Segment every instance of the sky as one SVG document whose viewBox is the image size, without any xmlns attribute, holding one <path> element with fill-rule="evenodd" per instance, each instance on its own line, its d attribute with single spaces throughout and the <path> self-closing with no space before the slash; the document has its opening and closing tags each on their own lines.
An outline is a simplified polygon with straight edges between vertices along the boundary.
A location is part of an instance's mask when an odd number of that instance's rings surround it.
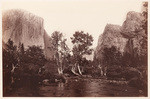
<svg viewBox="0 0 150 99">
<path fill-rule="evenodd" d="M 70 48 L 73 46 L 71 42 L 70 38 L 75 32 L 76 31 L 83 31 L 92 35 L 94 39 L 92 48 L 93 47 L 94 49 L 97 45 L 98 39 L 100 35 L 101 34 L 102 34 L 107 23 L 108 24 L 122 25 L 122 24 L 126 17 L 126 14 L 130 11 L 132 11 L 141 12 L 142 2 L 141 0 L 49 0 L 43 1 L 45 0 L 41 1 L 29 1 L 24 2 L 14 1 L 8 1 L 2 2 L 2 11 L 8 10 L 11 9 L 22 9 L 32 13 L 43 18 L 44 20 L 44 27 L 48 34 L 51 35 L 54 31 L 58 31 L 62 32 L 65 37 L 66 39 L 67 37 L 67 43 Z"/>
</svg>

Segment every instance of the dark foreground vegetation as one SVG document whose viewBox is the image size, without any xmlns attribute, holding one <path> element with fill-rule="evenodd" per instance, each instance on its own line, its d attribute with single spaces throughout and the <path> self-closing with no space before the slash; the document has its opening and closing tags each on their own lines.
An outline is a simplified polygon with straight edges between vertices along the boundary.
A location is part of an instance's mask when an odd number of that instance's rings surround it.
<svg viewBox="0 0 150 99">
<path fill-rule="evenodd" d="M 142 49 L 141 54 L 137 54 L 137 49 L 133 49 L 133 43 L 132 38 L 128 40 L 126 48 L 129 50 L 122 54 L 115 46 L 108 48 L 104 48 L 103 53 L 103 57 L 101 60 L 97 59 L 92 60 L 88 60 L 83 56 L 87 55 L 91 55 L 93 50 L 91 47 L 92 45 L 93 39 L 92 35 L 82 32 L 84 31 L 79 32 L 79 31 L 75 32 L 71 38 L 73 46 L 73 50 L 70 50 L 66 43 L 66 39 L 64 39 L 63 34 L 57 31 L 54 32 L 51 36 L 53 46 L 49 49 L 53 50 L 54 55 L 52 59 L 49 60 L 45 58 L 43 48 L 39 46 L 30 46 L 25 49 L 23 44 L 20 43 L 17 47 L 10 38 L 3 49 L 3 96 L 143 96 L 147 96 L 147 88 L 148 84 L 147 73 L 147 27 L 147 18 L 145 18 L 145 24 L 142 26 L 145 31 L 146 37 L 141 40 L 141 45 L 139 45 Z M 147 16 L 147 12 L 143 12 L 143 16 L 148 17 Z M 47 94 L 42 95 L 43 92 Z M 132 95 L 128 94 L 133 92 Z M 118 90 L 115 89 L 118 88 Z"/>
<path fill-rule="evenodd" d="M 138 96 L 147 96 L 147 65 L 145 60 L 146 56 L 141 56 L 137 62 L 129 62 L 131 61 L 126 54 L 122 56 L 120 52 L 116 50 L 115 46 L 111 48 L 106 48 L 104 51 L 104 67 L 100 68 L 98 64 L 99 60 L 90 61 L 78 54 L 70 55 L 71 54 L 65 52 L 65 54 L 61 52 L 62 55 L 58 55 L 59 51 L 54 52 L 59 56 L 55 56 L 56 58 L 52 60 L 46 60 L 44 56 L 42 48 L 38 46 L 32 46 L 25 50 L 23 44 L 20 44 L 18 48 L 13 44 L 13 41 L 9 40 L 5 47 L 8 49 L 3 49 L 3 95 L 6 96 L 42 96 L 39 91 L 44 87 L 40 87 L 43 86 L 52 86 L 52 84 L 64 83 L 64 84 L 69 82 L 71 78 L 73 78 L 78 79 L 74 82 L 78 83 L 81 79 L 86 80 L 96 79 L 92 82 L 101 83 L 96 81 L 99 79 L 103 80 L 100 82 L 104 84 L 104 80 L 110 83 L 112 82 L 115 84 L 119 83 L 120 85 L 118 86 L 122 86 L 122 82 L 124 82 L 125 86 L 131 86 L 133 87 L 140 92 Z M 86 54 L 87 52 L 91 53 L 92 49 L 84 50 L 81 46 L 80 51 L 86 50 Z M 78 50 L 75 45 L 73 49 L 73 53 L 77 53 L 76 51 Z M 136 61 L 137 57 L 136 58 L 132 58 L 132 61 Z M 21 95 L 17 94 L 19 90 L 22 90 L 20 94 Z M 104 96 L 106 95 L 102 95 L 100 96 Z M 82 31 L 81 34 L 83 34 Z"/>
</svg>

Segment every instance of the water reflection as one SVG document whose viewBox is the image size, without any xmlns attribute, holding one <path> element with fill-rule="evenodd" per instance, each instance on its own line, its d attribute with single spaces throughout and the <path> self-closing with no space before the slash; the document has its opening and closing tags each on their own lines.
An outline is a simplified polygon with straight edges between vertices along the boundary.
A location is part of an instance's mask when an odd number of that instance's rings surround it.
<svg viewBox="0 0 150 99">
<path fill-rule="evenodd" d="M 67 83 L 63 83 L 51 84 L 48 86 L 42 86 L 40 87 L 40 91 L 41 95 L 45 96 L 54 97 L 94 97 L 117 96 L 138 96 L 139 94 L 137 89 L 130 87 L 126 84 L 121 84 L 109 83 L 108 81 L 96 79 L 68 79 Z"/>
<path fill-rule="evenodd" d="M 58 82 L 58 88 L 57 86 L 58 90 L 63 90 L 64 88 L 64 83 L 60 82 L 59 84 Z"/>
</svg>

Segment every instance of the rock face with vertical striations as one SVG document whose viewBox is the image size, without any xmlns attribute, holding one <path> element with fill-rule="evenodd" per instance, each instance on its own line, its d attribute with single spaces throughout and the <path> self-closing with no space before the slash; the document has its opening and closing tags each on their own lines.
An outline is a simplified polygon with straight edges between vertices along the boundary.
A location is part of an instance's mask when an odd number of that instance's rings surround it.
<svg viewBox="0 0 150 99">
<path fill-rule="evenodd" d="M 54 49 L 52 49 L 52 45 L 53 46 L 51 41 L 53 40 L 51 38 L 46 32 L 45 30 L 44 35 L 44 50 L 46 59 L 52 59 L 53 58 L 55 53 Z"/>
<path fill-rule="evenodd" d="M 96 48 L 94 56 L 96 59 L 101 59 L 103 57 L 102 54 L 104 50 L 104 48 L 112 48 L 110 47 L 115 46 L 119 51 L 123 53 L 124 50 L 123 50 L 126 44 L 127 40 L 128 39 L 124 38 L 123 37 L 121 34 L 121 26 L 117 25 L 107 24 L 102 35 L 100 35 L 98 42 L 98 46 Z"/>
<path fill-rule="evenodd" d="M 132 11 L 130 12 L 128 12 L 126 18 L 126 19 L 123 23 L 122 28 L 122 32 L 121 32 L 124 37 L 127 38 L 133 38 L 138 35 L 139 35 L 143 36 L 141 35 L 145 36 L 142 34 L 146 31 L 144 31 L 142 25 L 144 24 L 143 21 L 144 23 L 144 18 L 142 14 L 143 13 L 139 13 Z"/>
<path fill-rule="evenodd" d="M 21 10 L 16 10 L 12 9 L 14 10 L 10 10 L 3 12 L 2 19 L 2 25 L 3 43 L 7 43 L 8 39 L 11 39 L 14 43 L 14 44 L 18 46 L 20 44 L 18 43 L 23 43 L 26 50 L 29 46 L 37 45 L 35 46 L 41 46 L 42 49 L 44 49 L 44 51 L 46 58 L 51 58 L 52 56 L 50 52 L 49 50 L 48 52 L 48 47 L 51 46 L 51 39 L 48 35 L 44 29 L 43 23 L 44 25 L 44 20 L 42 18 L 25 11 Z"/>
<path fill-rule="evenodd" d="M 131 46 L 134 48 L 132 49 L 136 51 L 138 55 L 146 54 L 146 52 L 143 47 L 142 49 L 142 47 L 141 44 L 142 46 L 142 41 L 147 39 L 144 38 L 147 38 L 146 32 L 143 28 L 144 22 L 144 16 L 140 13 L 135 12 L 131 11 L 133 12 L 128 12 L 127 15 L 126 19 L 123 24 L 122 26 L 122 30 L 121 35 L 122 33 L 123 37 L 128 39 L 129 41 L 127 42 L 132 42 L 134 44 L 130 45 L 130 43 L 129 43 L 125 49 L 123 50 L 126 51 L 127 51 L 130 46 Z"/>
<path fill-rule="evenodd" d="M 114 46 L 122 53 L 126 52 L 130 52 L 131 49 L 129 48 L 136 49 L 137 53 L 139 54 L 144 53 L 144 52 L 141 46 L 141 40 L 145 38 L 147 36 L 144 29 L 142 27 L 144 23 L 143 22 L 144 18 L 141 13 L 139 13 L 131 11 L 127 13 L 126 19 L 123 24 L 122 26 L 115 25 L 109 24 L 107 24 L 103 33 L 103 34 L 100 35 L 98 42 L 98 44 L 95 51 L 94 58 L 99 59 L 101 59 L 103 57 L 102 53 L 104 49 L 105 48 L 109 48 L 113 46 Z"/>
</svg>

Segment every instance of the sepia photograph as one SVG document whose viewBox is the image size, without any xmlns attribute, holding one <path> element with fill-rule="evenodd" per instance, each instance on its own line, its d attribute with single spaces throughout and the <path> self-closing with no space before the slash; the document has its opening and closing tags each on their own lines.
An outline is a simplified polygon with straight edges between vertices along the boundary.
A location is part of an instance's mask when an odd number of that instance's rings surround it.
<svg viewBox="0 0 150 99">
<path fill-rule="evenodd" d="M 148 1 L 140 0 L 42 0 L 21 1 L 15 0 L 3 0 L 1 3 L 2 31 L 1 29 L 2 37 L 2 64 L 1 68 L 2 80 L 2 97 L 148 97 L 148 5 L 149 5 Z"/>
</svg>

